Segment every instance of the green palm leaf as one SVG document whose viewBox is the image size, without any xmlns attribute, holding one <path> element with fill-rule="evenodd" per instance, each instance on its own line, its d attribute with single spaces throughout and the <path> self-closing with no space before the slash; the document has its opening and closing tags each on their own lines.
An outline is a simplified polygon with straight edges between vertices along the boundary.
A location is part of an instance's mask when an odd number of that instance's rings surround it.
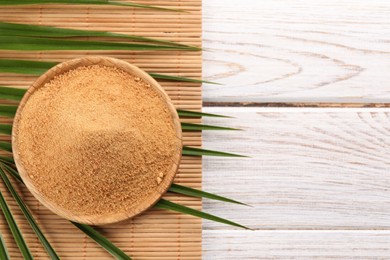
<svg viewBox="0 0 390 260">
<path fill-rule="evenodd" d="M 71 221 L 71 223 L 81 230 L 97 243 L 103 247 L 103 248 L 117 259 L 126 260 L 131 260 L 131 258 L 126 254 L 114 245 L 107 239 L 97 231 L 91 227 L 87 225 L 81 224 L 74 222 Z"/>
<path fill-rule="evenodd" d="M 139 8 L 154 9 L 159 10 L 166 11 L 185 12 L 179 9 L 159 7 L 158 6 L 146 5 L 128 2 L 123 2 L 104 0 L 16 0 L 18 1 L 10 0 L 1 0 L 0 5 L 22 5 L 45 4 L 67 4 L 84 5 L 88 4 L 89 5 L 108 5 L 125 6 Z"/>
<path fill-rule="evenodd" d="M 0 72 L 13 73 L 19 73 L 33 75 L 40 75 L 47 71 L 49 69 L 59 63 L 55 62 L 44 62 L 40 61 L 20 60 L 16 60 L 0 59 Z M 3 93 L 6 94 L 8 93 Z"/>
<path fill-rule="evenodd" d="M 47 240 L 35 221 L 29 210 L 13 187 L 2 167 L 0 167 L 0 175 L 9 191 L 12 195 L 23 213 L 26 219 L 37 236 L 43 246 L 47 252 L 51 259 L 60 259 L 55 251 Z"/>
<path fill-rule="evenodd" d="M 238 227 L 246 229 L 248 229 L 248 228 L 244 226 L 234 222 L 215 216 L 204 212 L 187 207 L 164 199 L 160 199 L 160 200 L 154 207 L 161 209 L 171 210 L 174 211 L 202 218 L 221 223 Z"/>
<path fill-rule="evenodd" d="M 0 162 L 12 164 L 15 164 L 13 157 L 0 156 Z"/>
<path fill-rule="evenodd" d="M 177 110 L 178 113 L 180 117 L 189 117 L 193 118 L 208 117 L 217 117 L 226 118 L 230 118 L 232 117 L 222 115 L 206 113 L 192 111 L 184 110 Z"/>
<path fill-rule="evenodd" d="M 221 85 L 220 83 L 212 82 L 199 79 L 188 78 L 179 76 L 175 76 L 163 74 L 153 73 L 149 73 L 149 75 L 156 79 L 160 79 L 172 81 L 188 82 L 197 83 L 206 83 L 210 84 Z"/>
<path fill-rule="evenodd" d="M 69 29 L 50 26 L 46 26 L 25 24 L 10 23 L 4 22 L 0 22 L 0 36 L 17 36 L 40 37 L 55 37 L 53 38 L 61 37 L 59 38 L 68 37 L 105 37 L 121 39 L 138 41 L 155 43 L 159 43 L 190 48 L 200 50 L 200 48 L 195 47 L 177 43 L 171 41 L 154 39 L 153 38 L 131 35 L 101 31 L 85 30 Z"/>
<path fill-rule="evenodd" d="M 16 179 L 22 183 L 24 184 L 24 183 L 19 174 L 15 169 L 5 163 L 2 164 L 2 165 L 6 170 L 9 174 L 10 174 Z"/>
<path fill-rule="evenodd" d="M 8 260 L 10 260 L 10 256 L 9 256 L 5 242 L 1 234 L 0 235 L 0 255 L 1 259 Z"/>
<path fill-rule="evenodd" d="M 23 96 L 27 90 L 25 89 L 14 88 L 10 87 L 0 86 L 0 99 L 12 100 L 16 100 L 17 101 L 21 100 Z M 1 70 L 1 63 L 0 65 L 0 72 Z"/>
<path fill-rule="evenodd" d="M 0 140 L 0 149 L 10 152 L 12 152 L 12 146 L 10 142 L 1 142 Z"/>
<path fill-rule="evenodd" d="M 132 50 L 138 50 L 142 51 L 149 50 L 194 50 L 193 47 L 171 46 L 166 45 L 131 43 L 116 42 L 94 41 L 68 40 L 63 39 L 41 38 L 37 38 L 17 36 L 0 36 L 0 49 L 7 50 L 37 51 L 62 50 Z"/>
<path fill-rule="evenodd" d="M 0 72 L 14 73 L 34 75 L 41 75 L 49 69 L 59 63 L 56 62 L 36 61 L 24 60 L 16 60 L 0 59 Z M 176 81 L 189 82 L 198 81 L 200 80 L 184 77 L 175 76 L 172 80 Z M 157 79 L 159 76 L 164 77 L 167 75 L 163 74 L 158 74 L 150 73 L 148 74 Z M 2 94 L 7 94 L 6 92 Z M 199 81 L 202 82 L 204 81 Z"/>
<path fill-rule="evenodd" d="M 7 135 L 11 135 L 12 133 L 12 125 L 4 124 L 0 124 L 0 133 L 7 134 Z"/>
<path fill-rule="evenodd" d="M 5 218 L 8 224 L 9 229 L 10 229 L 15 241 L 19 248 L 21 252 L 24 259 L 30 260 L 34 259 L 27 245 L 19 228 L 11 212 L 3 195 L 1 191 L 0 192 L 0 207 L 2 210 Z"/>
<path fill-rule="evenodd" d="M 182 154 L 184 155 L 193 156 L 209 156 L 228 157 L 249 157 L 247 156 L 236 154 L 223 152 L 211 150 L 209 150 L 198 148 L 193 147 L 183 146 L 183 150 Z"/>
<path fill-rule="evenodd" d="M 240 129 L 234 128 L 224 127 L 209 125 L 198 124 L 190 123 L 186 123 L 182 122 L 181 124 L 182 130 L 191 131 L 211 130 L 242 130 Z"/>
<path fill-rule="evenodd" d="M 184 195 L 195 197 L 207 198 L 209 199 L 238 204 L 248 206 L 247 204 L 234 200 L 211 193 L 205 192 L 204 191 L 176 184 L 173 183 L 169 189 L 170 192 L 172 192 Z"/>
<path fill-rule="evenodd" d="M 13 117 L 14 117 L 15 114 L 17 109 L 17 106 L 4 105 L 0 105 L 0 116 Z M 1 94 L 0 96 L 1 98 Z"/>
</svg>

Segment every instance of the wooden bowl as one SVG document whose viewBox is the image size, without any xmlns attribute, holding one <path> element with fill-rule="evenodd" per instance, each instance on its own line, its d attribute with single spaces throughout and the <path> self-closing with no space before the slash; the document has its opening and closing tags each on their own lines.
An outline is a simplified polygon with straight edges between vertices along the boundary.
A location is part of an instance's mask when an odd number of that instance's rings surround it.
<svg viewBox="0 0 390 260">
<path fill-rule="evenodd" d="M 140 214 L 154 205 L 170 187 L 177 172 L 182 152 L 182 134 L 180 121 L 176 110 L 170 99 L 163 89 L 154 79 L 141 69 L 124 61 L 112 58 L 100 56 L 88 56 L 71 60 L 59 64 L 49 70 L 37 79 L 30 87 L 21 101 L 14 119 L 12 135 L 12 145 L 14 158 L 16 166 L 25 184 L 30 191 L 42 204 L 61 217 L 80 223 L 95 225 L 99 225 L 112 223 L 122 221 Z M 108 215 L 93 215 L 95 216 L 86 215 L 82 216 L 74 214 L 68 210 L 58 207 L 44 197 L 34 185 L 28 174 L 29 169 L 25 168 L 20 157 L 20 153 L 17 140 L 18 138 L 18 125 L 25 105 L 28 99 L 33 95 L 35 91 L 58 75 L 73 69 L 84 66 L 95 65 L 97 64 L 121 69 L 132 75 L 140 77 L 152 86 L 156 92 L 161 96 L 170 112 L 177 137 L 179 141 L 175 151 L 177 151 L 172 159 L 173 164 L 169 172 L 165 172 L 163 180 L 149 196 L 130 211 L 125 213 L 111 213 Z"/>
</svg>

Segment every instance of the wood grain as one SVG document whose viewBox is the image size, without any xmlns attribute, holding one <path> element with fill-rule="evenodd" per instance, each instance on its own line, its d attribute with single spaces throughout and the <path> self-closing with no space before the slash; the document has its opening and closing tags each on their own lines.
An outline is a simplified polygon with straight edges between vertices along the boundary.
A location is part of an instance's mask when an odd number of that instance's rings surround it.
<svg viewBox="0 0 390 260">
<path fill-rule="evenodd" d="M 236 119 L 204 119 L 205 123 L 239 127 L 245 131 L 205 132 L 204 133 L 204 147 L 248 155 L 252 157 L 247 159 L 204 158 L 204 179 L 203 188 L 208 191 L 215 192 L 252 205 L 252 208 L 204 200 L 205 210 L 241 223 L 257 230 L 292 229 L 296 230 L 317 229 L 350 230 L 390 229 L 390 178 L 388 172 L 390 168 L 390 108 L 355 108 L 351 109 L 329 108 L 206 108 L 206 112 L 230 115 Z M 232 228 L 205 221 L 204 229 L 209 230 L 221 229 L 228 230 Z M 248 246 L 243 243 L 243 247 L 254 250 Z M 216 238 L 213 243 L 220 243 Z"/>
<path fill-rule="evenodd" d="M 203 226 L 203 259 L 390 259 L 390 233 L 389 194 L 390 180 L 387 175 L 390 164 L 390 112 L 388 105 L 390 101 L 389 77 L 390 57 L 390 2 L 383 0 L 341 0 L 255 1 L 211 0 L 203 2 L 203 45 L 206 50 L 203 55 L 203 72 L 206 79 L 223 83 L 223 86 L 204 84 L 203 99 L 207 112 L 231 115 L 237 119 L 205 119 L 205 123 L 244 128 L 244 132 L 204 132 L 204 147 L 250 155 L 250 159 L 205 158 L 203 188 L 253 205 L 249 208 L 204 200 L 204 210 L 239 222 L 257 230 L 252 232 L 237 230 L 206 221 Z M 236 108 L 246 106 L 263 108 Z M 355 107 L 347 110 L 339 107 Z"/>
<path fill-rule="evenodd" d="M 244 0 L 239 2 L 232 0 L 203 0 L 203 43 L 205 50 L 203 68 L 204 78 L 226 84 L 224 86 L 204 85 L 204 102 L 326 102 L 369 103 L 380 102 L 385 103 L 390 101 L 390 77 L 388 71 L 390 64 L 390 2 L 385 0 L 366 1 L 362 0 L 321 0 L 311 1 L 303 0 L 291 1 L 287 0 L 261 1 Z"/>
<path fill-rule="evenodd" d="M 365 231 L 319 231 L 315 230 L 299 231 L 256 231 L 252 232 L 248 231 L 226 231 L 208 230 L 203 233 L 204 239 L 204 259 L 224 260 L 225 259 L 298 259 L 303 260 L 324 259 L 389 259 L 390 251 L 390 231 L 375 230 Z M 216 239 L 219 243 L 215 243 Z"/>
</svg>

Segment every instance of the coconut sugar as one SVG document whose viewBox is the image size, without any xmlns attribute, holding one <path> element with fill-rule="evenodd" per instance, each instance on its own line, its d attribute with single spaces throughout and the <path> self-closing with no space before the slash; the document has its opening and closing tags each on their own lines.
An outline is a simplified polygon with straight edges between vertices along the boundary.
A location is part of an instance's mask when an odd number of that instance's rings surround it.
<svg viewBox="0 0 390 260">
<path fill-rule="evenodd" d="M 19 157 L 31 180 L 32 184 L 44 198 L 57 206 L 78 216 L 88 216 L 127 212 L 141 203 L 153 192 L 164 179 L 164 174 L 172 169 L 174 163 L 171 159 L 175 156 L 180 141 L 176 134 L 171 113 L 160 95 L 146 82 L 142 79 L 116 68 L 97 65 L 92 65 L 71 70 L 56 77 L 35 91 L 29 98 L 23 109 L 19 122 L 17 143 L 19 152 Z"/>
</svg>

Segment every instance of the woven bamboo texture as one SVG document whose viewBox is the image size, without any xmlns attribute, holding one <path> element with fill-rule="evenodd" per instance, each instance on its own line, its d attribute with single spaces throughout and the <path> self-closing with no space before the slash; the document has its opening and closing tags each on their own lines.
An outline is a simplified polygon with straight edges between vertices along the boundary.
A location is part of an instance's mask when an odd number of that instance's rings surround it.
<svg viewBox="0 0 390 260">
<path fill-rule="evenodd" d="M 134 8 L 119 6 L 52 5 L 16 6 L 0 8 L 1 21 L 47 25 L 69 28 L 99 30 L 153 37 L 197 46 L 201 46 L 201 0 L 144 0 L 140 3 L 183 9 L 190 12 L 182 13 Z M 134 259 L 201 259 L 201 220 L 187 215 L 155 209 L 151 209 L 138 217 L 116 224 L 99 227 L 98 230 Z M 149 72 L 169 74 L 197 78 L 201 78 L 201 53 L 186 51 L 50 51 L 40 52 L 0 51 L 0 59 L 18 59 L 59 62 L 86 55 L 105 55 L 125 60 Z M 52 213 L 38 202 L 24 187 L 14 182 L 17 189 L 31 210 L 42 230 L 62 259 L 112 259 L 108 253 L 67 221 Z M 201 85 L 196 83 L 159 81 L 178 109 L 201 110 Z M 0 184 L 1 191 L 6 194 L 6 199 L 25 237 L 35 259 L 49 259 L 46 253 L 15 203 L 3 185 Z M 201 158 L 183 156 L 175 182 L 197 188 L 201 188 L 201 177 L 202 165 Z M 0 73 L 0 85 L 27 88 L 37 77 L 35 76 Z M 0 213 L 0 232 L 4 237 L 12 259 L 22 258 L 2 215 Z M 165 198 L 201 210 L 201 203 L 199 199 L 166 193 Z M 183 145 L 194 146 L 201 146 L 201 132 L 183 132 Z M 1 123 L 12 123 L 10 119 L 0 117 Z M 200 119 L 185 119 L 186 122 L 200 122 Z M 11 140 L 8 136 L 0 135 L 0 140 Z M 2 105 L 10 102 L 2 100 Z"/>
</svg>

